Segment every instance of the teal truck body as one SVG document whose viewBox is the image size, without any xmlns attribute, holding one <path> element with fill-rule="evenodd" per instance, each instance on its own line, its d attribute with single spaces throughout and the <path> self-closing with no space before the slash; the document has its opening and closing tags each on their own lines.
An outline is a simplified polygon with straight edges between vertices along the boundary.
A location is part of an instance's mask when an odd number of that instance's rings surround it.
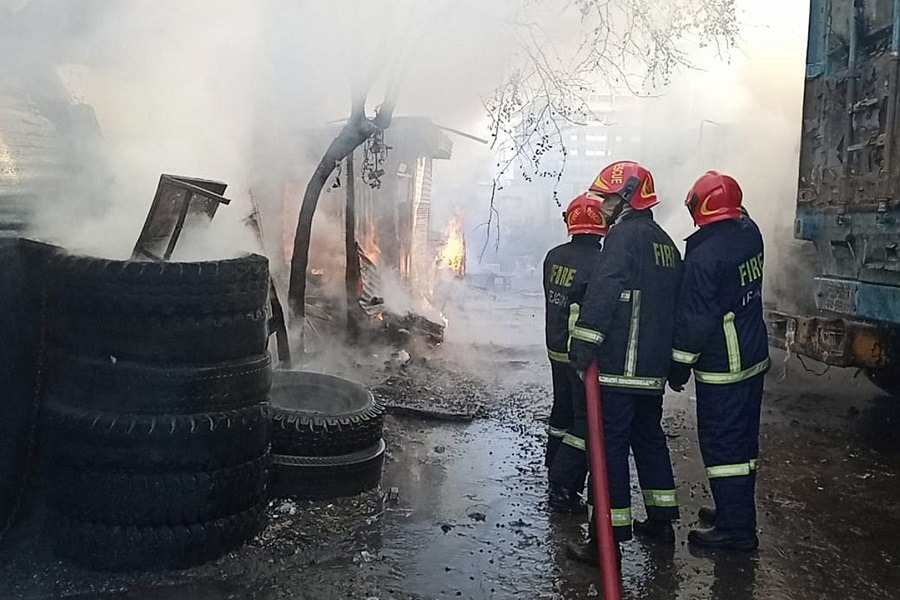
<svg viewBox="0 0 900 600">
<path fill-rule="evenodd" d="M 773 344 L 833 365 L 862 368 L 877 385 L 897 394 L 900 378 L 900 192 L 900 148 L 898 104 L 900 93 L 900 0 L 811 0 L 798 187 L 794 231 L 795 238 L 814 243 L 819 264 L 813 267 L 814 310 L 807 314 L 769 313 L 770 337 Z"/>
</svg>

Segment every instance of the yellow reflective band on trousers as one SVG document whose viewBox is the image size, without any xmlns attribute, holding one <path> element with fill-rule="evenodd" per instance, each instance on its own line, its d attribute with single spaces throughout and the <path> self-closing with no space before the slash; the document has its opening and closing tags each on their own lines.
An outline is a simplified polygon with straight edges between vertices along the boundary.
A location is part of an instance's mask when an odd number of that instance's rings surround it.
<svg viewBox="0 0 900 600">
<path fill-rule="evenodd" d="M 707 474 L 710 479 L 727 477 L 746 476 L 750 475 L 751 467 L 750 462 L 742 463 L 724 465 L 719 465 L 707 467 Z"/>
<path fill-rule="evenodd" d="M 695 364 L 699 360 L 700 354 L 698 353 L 692 353 L 676 349 L 672 349 L 672 360 L 679 363 L 691 365 Z"/>
<path fill-rule="evenodd" d="M 562 443 L 580 450 L 584 451 L 586 448 L 585 440 L 581 438 L 571 434 L 565 433 L 562 438 Z"/>
<path fill-rule="evenodd" d="M 602 333 L 588 328 L 576 326 L 572 328 L 571 337 L 577 339 L 587 342 L 596 344 L 598 345 L 602 343 L 604 336 Z"/>
<path fill-rule="evenodd" d="M 740 348 L 737 331 L 734 324 L 735 314 L 730 312 L 723 317 L 723 327 L 726 345 L 730 373 L 741 372 L 741 361 Z"/>
<path fill-rule="evenodd" d="M 552 361 L 564 363 L 569 363 L 569 357 L 567 353 L 563 353 L 550 350 L 548 350 L 548 356 Z"/>
<path fill-rule="evenodd" d="M 610 514 L 612 526 L 616 527 L 625 526 L 630 526 L 632 522 L 632 514 L 630 508 L 626 508 L 622 509 L 611 509 Z M 594 515 L 594 509 L 593 505 L 587 504 L 588 521 L 592 523 Z"/>
<path fill-rule="evenodd" d="M 723 373 L 709 372 L 694 370 L 694 374 L 696 381 L 703 383 L 714 384 L 723 384 L 736 383 L 750 378 L 763 373 L 769 369 L 771 359 L 767 358 L 751 367 L 735 373 Z"/>
<path fill-rule="evenodd" d="M 567 431 L 566 429 L 561 429 L 552 427 L 548 427 L 548 432 L 551 437 L 562 438 L 566 435 Z"/>
<path fill-rule="evenodd" d="M 643 490 L 643 495 L 645 506 L 664 507 L 678 507 L 676 490 L 672 489 L 670 490 Z"/>
<path fill-rule="evenodd" d="M 610 511 L 611 520 L 614 527 L 630 526 L 632 522 L 632 514 L 630 508 L 618 509 L 612 508 Z"/>
<path fill-rule="evenodd" d="M 751 471 L 755 471 L 757 468 L 757 459 L 750 459 L 749 463 L 750 469 Z"/>
<path fill-rule="evenodd" d="M 638 352 L 638 345 L 640 325 L 641 295 L 640 290 L 634 290 L 631 294 L 632 309 L 631 313 L 629 334 L 626 352 L 624 375 L 626 377 L 633 377 L 636 372 Z"/>
</svg>

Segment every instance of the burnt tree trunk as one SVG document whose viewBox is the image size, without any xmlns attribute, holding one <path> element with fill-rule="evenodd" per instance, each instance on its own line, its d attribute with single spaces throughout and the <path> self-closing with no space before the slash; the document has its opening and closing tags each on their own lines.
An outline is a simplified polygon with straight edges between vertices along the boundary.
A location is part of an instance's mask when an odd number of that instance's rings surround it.
<svg viewBox="0 0 900 600">
<path fill-rule="evenodd" d="M 291 264 L 288 299 L 291 313 L 301 330 L 300 343 L 300 351 L 304 348 L 305 313 L 308 264 L 312 222 L 321 192 L 337 165 L 372 135 L 389 127 L 392 117 L 396 92 L 385 100 L 374 118 L 368 119 L 364 113 L 365 96 L 355 98 L 350 119 L 330 144 L 316 168 L 305 190 L 294 240 Z"/>
<path fill-rule="evenodd" d="M 359 293 L 359 280 L 360 272 L 356 236 L 356 216 L 355 212 L 356 204 L 354 158 L 354 151 L 346 157 L 346 197 L 345 220 L 345 250 L 346 256 L 345 279 L 346 301 L 347 305 L 346 316 L 347 337 L 350 344 L 354 343 L 358 337 L 357 308 L 357 300 Z"/>
</svg>

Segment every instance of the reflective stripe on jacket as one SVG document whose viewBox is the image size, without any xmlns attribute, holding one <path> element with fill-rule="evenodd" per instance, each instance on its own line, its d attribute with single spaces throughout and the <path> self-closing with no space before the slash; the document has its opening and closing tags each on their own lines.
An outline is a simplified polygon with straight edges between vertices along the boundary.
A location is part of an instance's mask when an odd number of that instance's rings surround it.
<svg viewBox="0 0 900 600">
<path fill-rule="evenodd" d="M 703 227 L 688 238 L 685 259 L 685 276 L 677 298 L 675 340 L 673 346 L 672 360 L 693 366 L 696 380 L 703 383 L 718 384 L 736 383 L 766 372 L 769 366 L 768 343 L 762 308 L 763 242 L 758 228 L 752 220 L 745 218 L 716 222 Z"/>
<path fill-rule="evenodd" d="M 589 283 L 572 337 L 600 346 L 598 361 L 602 386 L 629 392 L 660 394 L 669 370 L 674 319 L 674 297 L 678 289 L 682 267 L 680 254 L 671 239 L 654 221 L 650 210 L 626 213 L 610 229 L 604 243 L 599 266 Z"/>
<path fill-rule="evenodd" d="M 569 337 L 570 331 L 578 317 L 579 301 L 583 297 L 588 281 L 600 258 L 599 236 L 589 235 L 574 235 L 571 241 L 551 249 L 544 260 L 543 271 L 543 284 L 545 299 L 545 332 L 549 359 L 559 362 L 568 362 Z"/>
</svg>

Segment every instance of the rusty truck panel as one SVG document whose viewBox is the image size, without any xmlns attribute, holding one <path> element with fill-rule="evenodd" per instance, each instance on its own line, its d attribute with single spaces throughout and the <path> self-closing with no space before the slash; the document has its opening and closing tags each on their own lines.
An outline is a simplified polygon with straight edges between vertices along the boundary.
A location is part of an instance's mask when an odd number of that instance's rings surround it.
<svg viewBox="0 0 900 600">
<path fill-rule="evenodd" d="M 874 373 L 895 370 L 900 351 L 897 341 L 900 328 L 900 134 L 898 107 L 900 96 L 900 0 L 811 0 L 806 79 L 794 237 L 813 242 L 823 267 L 814 276 L 816 315 L 792 315 L 774 311 L 768 316 L 772 343 L 837 366 L 856 366 Z"/>
</svg>

